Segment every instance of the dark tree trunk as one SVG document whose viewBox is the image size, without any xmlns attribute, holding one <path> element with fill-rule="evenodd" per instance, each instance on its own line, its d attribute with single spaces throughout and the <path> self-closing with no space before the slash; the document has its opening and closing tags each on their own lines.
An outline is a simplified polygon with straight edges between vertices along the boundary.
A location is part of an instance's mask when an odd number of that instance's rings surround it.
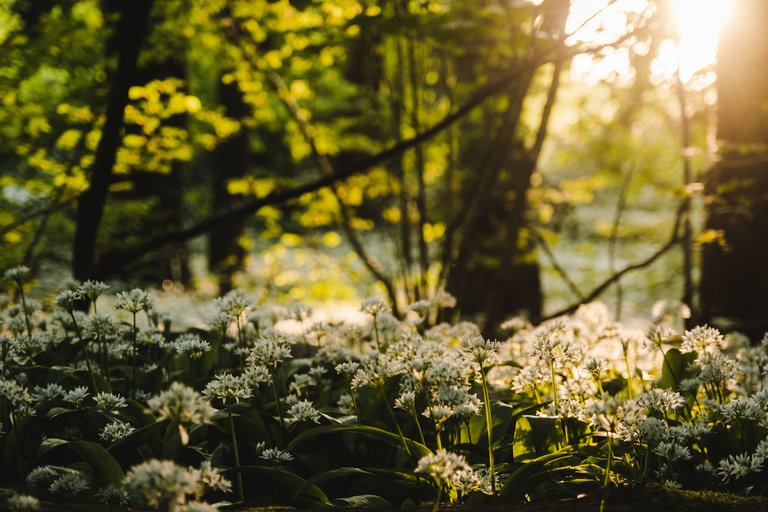
<svg viewBox="0 0 768 512">
<path fill-rule="evenodd" d="M 124 121 L 124 109 L 128 102 L 128 91 L 134 81 L 138 58 L 142 44 L 145 39 L 153 0 L 134 0 L 124 3 L 122 15 L 117 30 L 118 58 L 117 68 L 113 77 L 105 113 L 105 120 L 99 142 L 97 146 L 88 189 L 83 192 L 78 201 L 76 212 L 72 267 L 73 275 L 78 281 L 101 277 L 96 252 L 96 241 L 103 216 L 117 152 L 121 144 Z"/>
<path fill-rule="evenodd" d="M 768 165 L 768 45 L 764 44 L 768 36 L 768 2 L 761 0 L 741 0 L 735 3 L 733 21 L 721 37 L 718 73 L 719 107 L 718 138 L 722 141 L 721 160 L 708 182 L 708 196 L 711 200 L 708 207 L 707 229 L 722 230 L 725 244 L 710 243 L 704 246 L 700 289 L 703 321 L 743 332 L 756 341 L 768 330 Z"/>
<path fill-rule="evenodd" d="M 212 157 L 213 166 L 212 173 L 213 212 L 225 211 L 234 199 L 227 187 L 229 180 L 245 176 L 248 170 L 250 153 L 248 132 L 242 122 L 239 132 L 228 139 L 220 143 L 214 151 Z M 245 257 L 245 252 L 239 241 L 245 230 L 245 218 L 241 217 L 210 232 L 208 239 L 208 270 L 217 276 L 219 293 L 224 294 L 233 288 L 233 274 L 241 268 Z M 219 84 L 220 103 L 224 106 L 226 115 L 231 118 L 242 120 L 250 114 L 250 110 L 244 99 L 236 81 L 225 83 L 220 79 Z"/>
</svg>

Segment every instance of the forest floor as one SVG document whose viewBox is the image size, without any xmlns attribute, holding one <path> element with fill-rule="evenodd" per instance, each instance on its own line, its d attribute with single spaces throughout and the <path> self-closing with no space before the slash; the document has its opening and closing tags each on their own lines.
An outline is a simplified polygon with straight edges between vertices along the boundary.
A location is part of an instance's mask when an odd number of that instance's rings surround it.
<svg viewBox="0 0 768 512">
<path fill-rule="evenodd" d="M 656 486 L 652 486 L 644 489 L 636 488 L 615 489 L 609 492 L 605 501 L 604 512 L 768 512 L 768 497 L 744 497 L 730 494 L 713 492 L 683 491 Z M 459 506 L 441 505 L 440 510 L 444 512 L 597 512 L 601 510 L 601 497 L 597 496 L 547 501 L 511 506 L 479 506 L 463 505 Z M 35 510 L 45 512 L 126 512 L 127 508 L 76 504 L 58 504 L 43 502 Z M 236 510 L 242 512 L 318 512 L 287 507 L 255 507 Z M 431 512 L 432 506 L 389 509 L 365 509 L 366 512 Z M 0 489 L 0 511 L 10 510 L 5 504 L 6 494 Z"/>
</svg>

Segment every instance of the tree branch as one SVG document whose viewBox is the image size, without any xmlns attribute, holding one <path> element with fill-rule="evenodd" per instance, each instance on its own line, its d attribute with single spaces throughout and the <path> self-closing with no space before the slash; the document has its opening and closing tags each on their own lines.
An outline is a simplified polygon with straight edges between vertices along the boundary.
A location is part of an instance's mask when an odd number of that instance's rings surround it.
<svg viewBox="0 0 768 512">
<path fill-rule="evenodd" d="M 548 320 L 571 313 L 577 310 L 579 306 L 593 301 L 598 297 L 613 284 L 627 274 L 633 271 L 642 269 L 652 264 L 663 255 L 675 246 L 680 240 L 678 233 L 684 210 L 684 204 L 681 204 L 678 208 L 672 233 L 668 241 L 655 252 L 645 259 L 637 263 L 629 265 L 611 276 L 598 286 L 582 300 L 578 302 L 546 316 L 541 319 L 542 322 Z"/>
</svg>

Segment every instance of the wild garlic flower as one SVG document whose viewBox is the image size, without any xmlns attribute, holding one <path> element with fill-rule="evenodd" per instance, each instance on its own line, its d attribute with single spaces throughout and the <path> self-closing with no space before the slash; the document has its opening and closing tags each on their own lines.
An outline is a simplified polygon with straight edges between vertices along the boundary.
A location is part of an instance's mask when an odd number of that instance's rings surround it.
<svg viewBox="0 0 768 512">
<path fill-rule="evenodd" d="M 91 339 L 110 339 L 120 335 L 123 327 L 113 318 L 110 316 L 99 314 L 87 316 L 82 325 L 82 332 L 85 337 Z"/>
<path fill-rule="evenodd" d="M 449 452 L 444 449 L 439 449 L 435 453 L 424 456 L 418 462 L 414 472 L 427 474 L 440 482 L 455 486 L 461 483 L 468 475 L 472 473 L 472 469 L 468 463 L 464 456 Z"/>
<path fill-rule="evenodd" d="M 57 306 L 62 309 L 71 312 L 74 310 L 75 303 L 83 299 L 82 295 L 79 291 L 75 290 L 64 290 L 58 294 L 55 300 Z"/>
<path fill-rule="evenodd" d="M 116 414 L 118 410 L 127 407 L 126 399 L 122 396 L 110 393 L 100 392 L 94 397 L 96 409 L 106 413 L 111 413 Z"/>
<path fill-rule="evenodd" d="M 67 472 L 74 472 L 71 469 L 47 465 L 34 467 L 28 474 L 25 480 L 27 486 L 31 491 L 39 493 L 46 490 L 55 479 Z"/>
<path fill-rule="evenodd" d="M 49 486 L 48 493 L 69 497 L 73 497 L 89 489 L 90 489 L 90 484 L 83 474 L 76 472 L 68 472 L 63 474 L 54 480 Z"/>
<path fill-rule="evenodd" d="M 430 419 L 436 423 L 443 423 L 454 414 L 453 408 L 449 406 L 441 404 L 433 405 L 428 407 L 423 411 L 422 415 Z"/>
<path fill-rule="evenodd" d="M 381 300 L 373 298 L 368 298 L 363 301 L 359 310 L 370 315 L 376 317 L 381 314 L 390 312 L 391 310 L 389 304 Z"/>
<path fill-rule="evenodd" d="M 271 377 L 270 371 L 267 367 L 259 365 L 255 365 L 251 366 L 247 366 L 242 375 L 242 377 L 249 387 L 253 389 L 257 388 L 260 384 L 265 383 L 270 381 Z"/>
<path fill-rule="evenodd" d="M 62 398 L 66 401 L 77 407 L 80 407 L 89 395 L 88 388 L 85 386 L 80 386 L 70 390 L 66 390 Z"/>
<path fill-rule="evenodd" d="M 199 336 L 192 334 L 183 334 L 176 339 L 174 343 L 174 348 L 179 355 L 185 356 L 192 360 L 199 360 L 205 353 L 210 351 L 212 348 L 209 342 L 202 340 Z"/>
<path fill-rule="evenodd" d="M 105 284 L 104 282 L 91 280 L 87 280 L 79 286 L 77 290 L 82 296 L 87 297 L 90 301 L 95 302 L 99 297 L 110 289 L 109 285 Z"/>
<path fill-rule="evenodd" d="M 573 418 L 581 420 L 585 420 L 587 416 L 585 408 L 579 400 L 573 398 L 565 397 L 559 400 L 557 408 L 555 408 L 555 403 L 550 403 L 545 412 L 545 416 L 558 416 L 564 418 Z"/>
<path fill-rule="evenodd" d="M 177 423 L 192 424 L 208 423 L 216 411 L 206 399 L 193 389 L 179 382 L 174 382 L 168 389 L 148 400 L 149 409 L 161 420 L 166 419 Z"/>
<path fill-rule="evenodd" d="M 275 331 L 269 331 L 258 337 L 255 341 L 252 349 L 248 352 L 247 361 L 249 365 L 256 366 L 264 366 L 273 370 L 283 362 L 291 357 L 291 351 L 289 339 L 285 334 Z"/>
<path fill-rule="evenodd" d="M 348 378 L 352 378 L 360 367 L 360 363 L 353 361 L 345 361 L 345 362 L 337 364 L 335 368 L 334 368 L 339 375 L 343 375 Z"/>
<path fill-rule="evenodd" d="M 198 492 L 199 471 L 189 468 L 185 468 L 177 465 L 171 461 L 154 459 L 132 467 L 126 476 L 124 482 L 132 502 L 137 507 L 173 512 L 186 503 L 188 496 L 195 496 Z"/>
<path fill-rule="evenodd" d="M 756 454 L 750 455 L 746 453 L 735 455 L 729 455 L 721 459 L 715 472 L 725 483 L 732 479 L 737 480 L 744 477 L 753 472 L 760 472 L 763 468 L 764 458 Z"/>
<path fill-rule="evenodd" d="M 227 373 L 223 373 L 218 375 L 208 383 L 203 391 L 203 395 L 209 400 L 213 401 L 214 399 L 219 400 L 226 405 L 232 404 L 251 397 L 251 389 L 246 379 L 242 376 L 235 376 Z"/>
<path fill-rule="evenodd" d="M 549 331 L 543 331 L 537 335 L 532 348 L 531 356 L 548 367 L 553 364 L 555 368 L 561 368 L 567 364 L 573 362 L 578 361 L 581 355 L 578 351 L 569 337 L 560 333 Z"/>
<path fill-rule="evenodd" d="M 659 388 L 653 388 L 648 391 L 637 396 L 634 400 L 639 406 L 648 410 L 649 414 L 658 414 L 664 417 L 678 410 L 683 406 L 685 402 L 683 398 L 678 392 Z"/>
<path fill-rule="evenodd" d="M 111 444 L 122 439 L 132 433 L 136 429 L 128 423 L 118 420 L 114 420 L 103 427 L 99 434 L 99 438 L 107 444 Z"/>
<path fill-rule="evenodd" d="M 22 265 L 8 269 L 4 273 L 4 279 L 9 280 L 15 281 L 17 284 L 21 285 L 25 278 L 29 275 L 31 271 L 29 267 Z"/>
<path fill-rule="evenodd" d="M 142 311 L 148 312 L 153 309 L 153 301 L 151 297 L 146 291 L 136 288 L 128 292 L 119 292 L 116 297 L 115 308 L 119 310 L 124 310 L 132 314 L 136 314 Z"/>
<path fill-rule="evenodd" d="M 678 336 L 678 333 L 670 327 L 665 325 L 658 325 L 650 329 L 646 336 L 645 341 L 654 347 L 659 348 L 668 343 Z"/>
<path fill-rule="evenodd" d="M 313 312 L 312 308 L 306 305 L 302 304 L 294 304 L 290 309 L 292 319 L 297 322 L 301 323 L 310 318 Z"/>
<path fill-rule="evenodd" d="M 231 322 L 239 321 L 240 317 L 246 313 L 250 307 L 250 302 L 241 290 L 236 289 L 229 292 L 223 297 L 215 299 L 215 303 L 220 313 Z"/>
<path fill-rule="evenodd" d="M 123 507 L 129 505 L 130 502 L 127 490 L 123 487 L 112 484 L 101 487 L 96 491 L 95 496 L 98 501 L 103 504 L 108 505 L 120 506 Z"/>
<path fill-rule="evenodd" d="M 692 456 L 688 447 L 679 444 L 674 442 L 666 441 L 662 441 L 652 450 L 657 454 L 667 459 L 671 464 L 680 460 L 690 460 Z"/>
<path fill-rule="evenodd" d="M 202 462 L 198 471 L 198 489 L 197 496 L 199 497 L 203 495 L 206 489 L 224 492 L 230 492 L 232 488 L 232 484 L 229 480 L 225 478 L 217 468 L 213 467 L 210 461 L 207 460 Z"/>
<path fill-rule="evenodd" d="M 493 365 L 494 359 L 497 355 L 500 344 L 498 341 L 485 339 L 481 336 L 463 337 L 462 344 L 462 350 L 468 355 L 470 359 L 482 369 L 488 368 Z"/>
<path fill-rule="evenodd" d="M 415 413 L 415 405 L 416 395 L 414 391 L 404 391 L 397 397 L 394 403 L 395 408 L 403 410 L 410 413 Z"/>
<path fill-rule="evenodd" d="M 702 384 L 719 386 L 727 384 L 731 379 L 735 379 L 738 373 L 738 365 L 736 361 L 720 353 L 715 353 L 705 352 L 696 359 L 695 363 L 700 369 L 698 377 Z"/>
<path fill-rule="evenodd" d="M 39 403 L 62 398 L 66 390 L 60 385 L 56 383 L 48 383 L 45 387 L 37 386 L 34 387 L 31 393 L 33 400 Z"/>
<path fill-rule="evenodd" d="M 584 368 L 590 375 L 595 381 L 600 381 L 601 376 L 604 374 L 607 368 L 605 360 L 594 358 L 590 358 L 585 362 Z"/>
<path fill-rule="evenodd" d="M 755 422 L 765 421 L 768 417 L 768 412 L 756 397 L 741 397 L 731 400 L 720 407 L 720 413 L 727 422 L 738 420 L 754 421 Z"/>
<path fill-rule="evenodd" d="M 309 421 L 319 423 L 321 416 L 320 412 L 315 408 L 313 402 L 308 400 L 301 400 L 290 407 L 287 412 L 288 416 L 289 416 L 288 421 L 294 423 Z"/>
<path fill-rule="evenodd" d="M 704 325 L 706 326 L 697 326 L 690 330 L 685 331 L 682 337 L 682 341 L 680 349 L 683 352 L 697 352 L 701 354 L 705 352 L 715 352 L 720 350 L 724 342 L 724 337 L 717 329 Z"/>
<path fill-rule="evenodd" d="M 284 464 L 293 460 L 293 457 L 291 453 L 277 448 L 268 448 L 263 451 L 259 457 L 263 459 L 274 465 Z"/>
<path fill-rule="evenodd" d="M 19 494 L 15 494 L 8 499 L 7 506 L 13 511 L 28 511 L 37 510 L 39 503 L 39 499 L 31 495 Z"/>
</svg>

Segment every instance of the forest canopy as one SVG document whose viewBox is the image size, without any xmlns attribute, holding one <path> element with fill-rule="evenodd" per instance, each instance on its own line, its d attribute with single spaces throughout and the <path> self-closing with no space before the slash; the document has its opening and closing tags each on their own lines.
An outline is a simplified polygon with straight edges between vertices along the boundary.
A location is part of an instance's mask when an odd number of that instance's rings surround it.
<svg viewBox="0 0 768 512">
<path fill-rule="evenodd" d="M 599 298 L 616 313 L 644 314 L 661 298 L 703 320 L 733 311 L 699 297 L 703 247 L 729 247 L 723 224 L 709 222 L 707 210 L 726 186 L 709 180 L 719 158 L 715 54 L 719 31 L 746 22 L 754 3 L 704 2 L 677 0 L 568 1 L 340 0 L 175 1 L 4 1 L 0 7 L 0 238 L 0 268 L 28 265 L 43 282 L 58 283 L 60 278 L 118 280 L 129 284 L 224 293 L 237 286 L 254 287 L 273 299 L 346 300 L 371 293 L 385 297 L 398 315 L 410 304 L 447 292 L 458 299 L 454 314 L 478 319 L 487 333 L 510 315 L 523 312 L 535 321 Z"/>
</svg>

